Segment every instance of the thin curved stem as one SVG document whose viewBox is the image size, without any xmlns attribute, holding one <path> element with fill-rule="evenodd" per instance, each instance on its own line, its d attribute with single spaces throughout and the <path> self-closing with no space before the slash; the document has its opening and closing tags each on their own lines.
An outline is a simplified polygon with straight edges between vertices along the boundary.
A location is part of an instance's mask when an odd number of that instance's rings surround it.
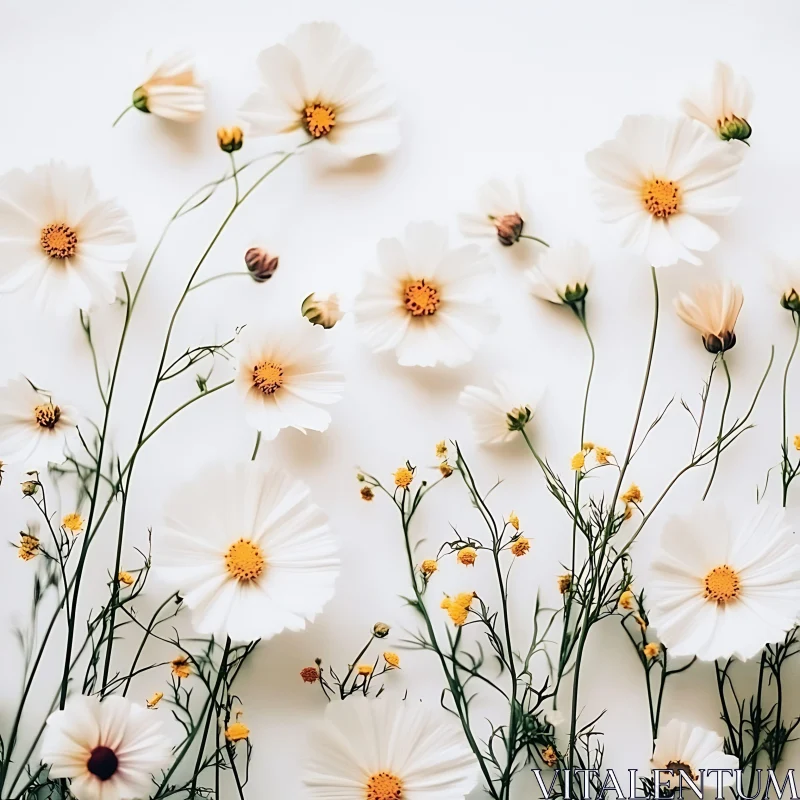
<svg viewBox="0 0 800 800">
<path fill-rule="evenodd" d="M 711 474 L 702 498 L 704 501 L 709 493 L 717 471 L 722 445 L 723 434 L 726 414 L 730 398 L 732 386 L 730 372 L 723 352 L 720 353 L 720 361 L 723 366 L 727 383 L 726 393 L 721 414 L 717 438 L 717 446 Z"/>
<path fill-rule="evenodd" d="M 133 103 L 124 109 L 116 118 L 112 124 L 112 128 L 115 128 L 117 125 L 128 112 L 134 108 Z"/>
</svg>

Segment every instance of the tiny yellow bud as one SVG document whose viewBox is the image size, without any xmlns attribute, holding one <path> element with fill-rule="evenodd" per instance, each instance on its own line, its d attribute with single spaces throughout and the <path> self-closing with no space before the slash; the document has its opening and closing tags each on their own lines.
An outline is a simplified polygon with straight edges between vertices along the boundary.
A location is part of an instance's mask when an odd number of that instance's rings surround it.
<svg viewBox="0 0 800 800">
<path fill-rule="evenodd" d="M 436 457 L 440 459 L 444 459 L 447 454 L 447 448 L 445 440 L 442 440 L 436 444 L 435 451 Z"/>
<path fill-rule="evenodd" d="M 438 564 L 436 560 L 432 559 L 425 559 L 420 566 L 420 570 L 423 575 L 428 579 L 432 574 L 438 570 Z"/>
<path fill-rule="evenodd" d="M 794 436 L 793 443 L 796 450 L 800 451 L 800 434 Z"/>
<path fill-rule="evenodd" d="M 621 495 L 620 499 L 625 503 L 641 503 L 643 499 L 643 496 L 640 488 L 634 483 L 629 488 L 626 492 Z"/>
<path fill-rule="evenodd" d="M 511 545 L 511 552 L 516 557 L 521 557 L 528 553 L 530 549 L 530 542 L 525 536 L 519 536 Z"/>
<path fill-rule="evenodd" d="M 236 742 L 248 738 L 250 732 L 248 727 L 243 723 L 237 721 L 228 726 L 225 732 L 225 738 L 230 742 Z"/>
<path fill-rule="evenodd" d="M 457 558 L 458 562 L 465 566 L 473 566 L 477 558 L 477 551 L 471 547 L 466 547 L 459 550 L 457 554 Z"/>
<path fill-rule="evenodd" d="M 558 761 L 558 756 L 556 750 L 552 745 L 549 745 L 541 751 L 542 762 L 548 767 L 553 767 L 557 765 Z"/>
<path fill-rule="evenodd" d="M 576 471 L 580 470 L 584 467 L 585 463 L 585 454 L 582 452 L 578 452 L 572 457 L 570 465 L 571 470 Z"/>
<path fill-rule="evenodd" d="M 163 692 L 155 692 L 150 699 L 147 700 L 146 703 L 148 709 L 155 709 L 160 701 L 163 697 Z"/>
<path fill-rule="evenodd" d="M 220 149 L 227 153 L 232 153 L 241 149 L 243 142 L 243 131 L 239 126 L 234 126 L 229 128 L 221 127 L 217 130 L 217 138 Z"/>
<path fill-rule="evenodd" d="M 466 623 L 471 604 L 475 596 L 473 592 L 461 593 L 452 598 L 446 595 L 441 602 L 441 608 L 446 610 L 452 622 L 458 627 L 462 626 Z"/>
<path fill-rule="evenodd" d="M 373 666 L 369 664 L 359 664 L 356 670 L 358 675 L 364 676 L 368 676 L 372 674 L 373 670 Z"/>
<path fill-rule="evenodd" d="M 131 573 L 124 571 L 118 572 L 118 582 L 127 586 L 131 586 L 135 581 L 134 577 Z"/>
<path fill-rule="evenodd" d="M 395 486 L 406 489 L 411 483 L 414 476 L 412 470 L 405 466 L 396 469 L 393 475 Z"/>
<path fill-rule="evenodd" d="M 648 643 L 643 649 L 643 652 L 647 659 L 652 660 L 659 656 L 661 649 L 659 644 L 655 642 Z"/>
<path fill-rule="evenodd" d="M 440 464 L 439 468 L 440 472 L 444 478 L 448 478 L 453 474 L 453 470 L 446 460 Z"/>
<path fill-rule="evenodd" d="M 517 531 L 519 531 L 520 521 L 516 513 L 512 511 L 508 518 L 508 523 Z"/>
<path fill-rule="evenodd" d="M 188 657 L 183 655 L 179 655 L 170 662 L 172 675 L 180 679 L 185 679 L 189 677 L 191 673 L 191 669 Z"/>
<path fill-rule="evenodd" d="M 609 457 L 613 454 L 608 448 L 597 446 L 594 449 L 596 459 L 598 464 L 604 465 L 609 463 Z"/>
<path fill-rule="evenodd" d="M 647 624 L 643 618 L 638 614 L 634 614 L 634 619 L 639 626 L 642 632 L 646 632 L 647 628 Z"/>
<path fill-rule="evenodd" d="M 591 451 L 595 448 L 595 444 L 593 442 L 589 441 L 584 441 L 582 447 L 583 451 Z"/>
<path fill-rule="evenodd" d="M 77 513 L 69 513 L 62 518 L 62 527 L 71 531 L 75 536 L 82 531 L 84 524 L 82 517 Z"/>
<path fill-rule="evenodd" d="M 399 655 L 395 653 L 390 651 L 385 651 L 383 655 L 384 660 L 387 666 L 391 668 L 400 668 L 400 660 Z"/>
<path fill-rule="evenodd" d="M 626 610 L 632 610 L 635 599 L 635 594 L 629 589 L 621 593 L 619 600 L 619 606 Z"/>
</svg>

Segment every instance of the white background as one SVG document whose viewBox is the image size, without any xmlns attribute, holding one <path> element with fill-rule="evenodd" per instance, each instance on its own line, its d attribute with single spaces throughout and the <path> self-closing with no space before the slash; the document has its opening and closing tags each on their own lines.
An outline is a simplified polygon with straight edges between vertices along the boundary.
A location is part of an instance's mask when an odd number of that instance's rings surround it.
<svg viewBox="0 0 800 800">
<path fill-rule="evenodd" d="M 489 176 L 523 177 L 533 215 L 525 229 L 550 241 L 576 236 L 589 244 L 597 266 L 588 304 L 599 356 L 586 435 L 618 452 L 624 451 L 640 384 L 652 315 L 652 294 L 647 265 L 617 249 L 613 231 L 600 224 L 589 196 L 584 153 L 614 134 L 624 114 L 674 113 L 686 88 L 709 80 L 714 59 L 726 60 L 751 80 L 755 91 L 752 146 L 740 174 L 741 207 L 719 227 L 724 238 L 701 270 L 685 264 L 660 272 L 662 314 L 653 377 L 643 419 L 650 421 L 672 396 L 677 400 L 630 473 L 651 501 L 692 451 L 693 427 L 678 398 L 695 403 L 711 359 L 694 334 L 675 318 L 671 304 L 676 292 L 712 275 L 740 280 L 746 297 L 730 362 L 734 385 L 731 414 L 743 413 L 774 343 L 777 360 L 750 431 L 723 460 L 711 497 L 743 514 L 780 452 L 779 376 L 792 336 L 791 319 L 765 284 L 769 253 L 800 253 L 792 237 L 800 209 L 795 76 L 800 73 L 800 8 L 794 2 L 473 2 L 261 2 L 257 1 L 5 2 L 0 52 L 4 126 L 0 168 L 30 167 L 54 157 L 91 165 L 103 193 L 116 195 L 134 216 L 140 243 L 129 270 L 135 281 L 166 219 L 190 192 L 225 169 L 213 131 L 236 120 L 236 109 L 257 84 L 255 55 L 306 21 L 331 18 L 372 51 L 397 95 L 404 142 L 393 157 L 333 169 L 308 156 L 288 164 L 243 207 L 204 267 L 203 276 L 243 267 L 243 251 L 256 242 L 281 255 L 279 272 L 266 286 L 234 278 L 193 294 L 180 317 L 175 348 L 223 340 L 239 324 L 298 304 L 309 291 L 337 289 L 349 297 L 372 262 L 377 239 L 400 234 L 409 220 L 432 219 L 454 228 L 455 212 L 472 208 L 476 186 Z M 322 693 L 301 683 L 297 673 L 318 655 L 341 668 L 354 656 L 378 619 L 394 626 L 387 646 L 398 647 L 405 627 L 417 625 L 398 596 L 409 591 L 396 516 L 388 502 L 362 503 L 355 478 L 357 464 L 385 478 L 407 458 L 424 469 L 435 465 L 434 443 L 458 436 L 484 486 L 506 479 L 493 496 L 497 515 L 516 510 L 534 547 L 515 570 L 511 604 L 520 643 L 528 633 L 534 592 L 555 603 L 554 578 L 568 552 L 568 522 L 547 492 L 522 442 L 494 452 L 475 447 L 455 398 L 466 383 L 487 384 L 499 366 L 529 373 L 548 390 L 531 430 L 539 448 L 565 473 L 578 441 L 579 410 L 588 352 L 573 316 L 528 297 L 515 254 L 488 242 L 496 267 L 496 298 L 503 324 L 469 364 L 457 370 L 401 369 L 390 356 L 375 357 L 356 339 L 349 319 L 332 331 L 348 391 L 325 435 L 285 432 L 259 454 L 308 481 L 341 540 L 343 565 L 336 597 L 316 623 L 303 634 L 286 634 L 258 647 L 238 685 L 255 750 L 251 785 L 260 795 L 302 797 L 301 764 L 310 747 L 309 726 L 324 711 Z M 230 391 L 196 404 L 160 433 L 139 459 L 133 484 L 126 564 L 159 516 L 162 500 L 203 461 L 217 457 L 249 458 L 253 440 Z M 113 436 L 126 457 L 143 414 L 168 316 L 191 269 L 231 201 L 224 193 L 183 223 L 164 247 L 141 297 L 116 401 Z M 84 412 L 99 419 L 100 410 L 77 318 L 45 319 L 9 298 L 0 299 L 1 379 L 23 371 L 37 384 L 67 391 Z M 650 755 L 646 700 L 638 662 L 615 620 L 594 629 L 584 694 L 587 718 L 605 709 L 607 765 L 644 768 Z M 109 125 L 143 79 L 146 51 L 193 48 L 209 91 L 207 116 L 186 129 L 132 111 L 114 131 Z M 455 523 L 464 534 L 482 532 L 456 477 L 428 498 L 416 531 L 433 554 Z M 670 683 L 663 713 L 720 730 L 711 666 L 703 664 Z M 389 676 L 386 690 L 437 702 L 442 682 L 434 656 L 403 652 L 403 671 Z M 3 550 L 0 616 L 7 632 L 27 615 L 32 569 Z M 666 514 L 686 511 L 702 492 L 703 475 L 683 480 L 636 547 L 639 585 L 646 585 L 646 566 Z M 471 570 L 448 564 L 432 581 L 431 597 L 489 585 L 488 563 Z M 4 538 L 12 542 L 29 512 L 17 495 L 19 475 L 10 470 L 0 491 Z M 113 520 L 87 572 L 86 598 L 99 603 L 113 547 Z M 19 673 L 13 643 L 3 661 L 0 719 L 10 715 Z M 158 395 L 157 419 L 195 392 L 190 374 Z M 800 430 L 800 376 L 790 380 L 790 428 Z M 155 674 L 136 687 L 141 700 L 160 686 Z M 58 641 L 48 657 L 57 671 L 61 657 Z M 242 156 L 258 153 L 260 144 L 247 141 Z M 142 611 L 159 598 L 154 586 Z M 777 480 L 769 497 L 779 502 Z"/>
</svg>

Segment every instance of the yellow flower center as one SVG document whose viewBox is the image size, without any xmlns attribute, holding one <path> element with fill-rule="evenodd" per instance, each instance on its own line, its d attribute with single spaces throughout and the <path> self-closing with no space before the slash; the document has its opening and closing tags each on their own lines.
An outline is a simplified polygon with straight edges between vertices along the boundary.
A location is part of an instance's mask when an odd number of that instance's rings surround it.
<svg viewBox="0 0 800 800">
<path fill-rule="evenodd" d="M 730 566 L 722 565 L 712 569 L 704 578 L 704 597 L 708 600 L 712 600 L 720 604 L 724 604 L 737 598 L 741 591 L 741 582 L 737 573 Z"/>
<path fill-rule="evenodd" d="M 434 314 L 440 305 L 441 301 L 437 288 L 430 283 L 426 283 L 425 279 L 411 282 L 405 286 L 403 295 L 404 305 L 411 315 L 415 317 L 422 316 L 429 316 Z"/>
<path fill-rule="evenodd" d="M 260 577 L 264 570 L 266 564 L 263 552 L 259 546 L 248 539 L 241 538 L 230 546 L 224 556 L 225 568 L 232 577 L 244 582 L 250 581 Z"/>
<path fill-rule="evenodd" d="M 679 209 L 682 196 L 682 190 L 677 182 L 657 178 L 653 178 L 644 182 L 641 189 L 641 196 L 644 207 L 654 217 L 666 219 L 675 214 Z"/>
<path fill-rule="evenodd" d="M 304 111 L 304 123 L 307 130 L 312 137 L 319 138 L 328 135 L 336 124 L 336 117 L 334 109 L 329 105 L 323 104 L 317 101 L 307 105 Z"/>
<path fill-rule="evenodd" d="M 266 395 L 270 395 L 277 391 L 284 383 L 284 371 L 282 365 L 272 361 L 264 361 L 255 366 L 252 377 L 253 385 Z"/>
<path fill-rule="evenodd" d="M 385 771 L 381 771 L 372 775 L 367 782 L 366 789 L 365 800 L 403 800 L 403 789 L 401 780 L 393 774 Z"/>
<path fill-rule="evenodd" d="M 50 258 L 63 259 L 71 257 L 76 253 L 78 240 L 76 232 L 68 224 L 58 222 L 49 224 L 42 229 L 40 239 L 41 247 Z"/>
<path fill-rule="evenodd" d="M 49 403 L 38 405 L 34 409 L 34 415 L 36 423 L 41 427 L 50 429 L 54 428 L 60 419 L 61 413 L 59 406 Z"/>
</svg>

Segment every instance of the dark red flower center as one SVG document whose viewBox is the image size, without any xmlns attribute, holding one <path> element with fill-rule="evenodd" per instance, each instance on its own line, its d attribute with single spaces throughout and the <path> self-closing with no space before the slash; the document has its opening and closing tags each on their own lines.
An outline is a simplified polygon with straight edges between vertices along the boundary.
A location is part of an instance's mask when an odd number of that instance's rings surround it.
<svg viewBox="0 0 800 800">
<path fill-rule="evenodd" d="M 87 767 L 90 772 L 102 781 L 108 780 L 114 775 L 118 768 L 118 758 L 112 749 L 104 746 L 98 746 L 93 749 L 87 763 Z"/>
</svg>

